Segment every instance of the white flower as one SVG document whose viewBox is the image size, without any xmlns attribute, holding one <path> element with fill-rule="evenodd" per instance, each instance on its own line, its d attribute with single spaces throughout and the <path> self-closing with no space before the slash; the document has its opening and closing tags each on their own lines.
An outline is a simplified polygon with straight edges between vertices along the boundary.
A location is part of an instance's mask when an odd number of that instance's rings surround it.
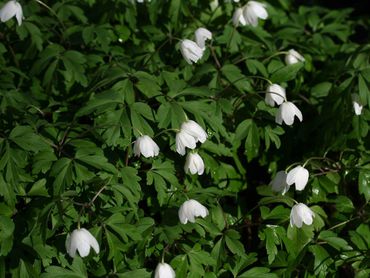
<svg viewBox="0 0 370 278">
<path fill-rule="evenodd" d="M 190 170 L 190 173 L 194 175 L 195 174 L 202 175 L 204 172 L 204 164 L 203 160 L 199 154 L 190 152 L 187 156 L 186 161 L 184 168 L 184 169 L 187 174 Z"/>
<path fill-rule="evenodd" d="M 275 84 L 271 84 L 273 85 L 269 85 L 267 89 L 266 88 L 265 102 L 269 105 L 273 107 L 274 107 L 275 103 L 278 105 L 281 105 L 285 100 L 286 102 L 286 93 L 284 88 L 279 85 Z"/>
<path fill-rule="evenodd" d="M 156 268 L 155 270 L 155 274 L 154 278 L 175 278 L 176 276 L 176 275 L 173 269 L 169 264 L 165 263 L 159 263 Z"/>
<path fill-rule="evenodd" d="M 200 216 L 204 218 L 209 214 L 208 209 L 201 204 L 197 201 L 192 199 L 185 201 L 181 206 L 178 212 L 179 219 L 182 224 L 186 224 L 188 221 L 192 223 L 195 223 L 195 217 L 196 217 Z"/>
<path fill-rule="evenodd" d="M 304 62 L 305 60 L 303 56 L 299 53 L 293 49 L 290 49 L 286 55 L 285 58 L 285 63 L 288 65 L 294 64 L 300 62 Z"/>
<path fill-rule="evenodd" d="M 232 22 L 233 20 L 233 24 L 236 28 L 239 24 L 239 23 L 244 26 L 247 24 L 247 23 L 243 15 L 243 9 L 241 8 L 237 8 L 234 13 L 233 15 Z"/>
<path fill-rule="evenodd" d="M 250 1 L 244 6 L 243 11 L 243 16 L 245 20 L 247 25 L 257 26 L 258 24 L 258 18 L 260 18 L 264 20 L 267 19 L 268 15 L 264 4 L 254 1 Z"/>
<path fill-rule="evenodd" d="M 183 122 L 181 126 L 181 130 L 183 130 L 190 135 L 194 137 L 196 142 L 201 141 L 199 142 L 204 143 L 205 142 L 207 138 L 207 134 L 205 131 L 199 124 L 192 120 L 188 120 L 185 122 Z"/>
<path fill-rule="evenodd" d="M 185 155 L 185 148 L 187 147 L 191 149 L 195 149 L 196 145 L 196 141 L 194 137 L 193 136 L 188 134 L 186 131 L 182 130 L 180 130 L 176 135 L 176 151 L 181 155 Z"/>
<path fill-rule="evenodd" d="M 199 27 L 195 32 L 195 38 L 196 42 L 201 49 L 204 50 L 205 48 L 205 41 L 208 39 L 212 40 L 212 33 L 208 30 L 205 28 Z"/>
<path fill-rule="evenodd" d="M 283 120 L 287 125 L 292 125 L 294 122 L 294 118 L 296 115 L 301 122 L 302 122 L 303 118 L 301 111 L 291 102 L 285 102 L 280 105 L 276 115 L 275 118 L 275 122 L 279 124 L 282 124 Z"/>
<path fill-rule="evenodd" d="M 360 98 L 358 94 L 351 94 L 353 107 L 356 115 L 361 115 L 363 107 L 363 105 L 361 103 Z"/>
<path fill-rule="evenodd" d="M 296 227 L 301 228 L 303 223 L 307 225 L 311 225 L 313 222 L 313 217 L 315 217 L 315 215 L 313 211 L 303 203 L 299 203 L 295 205 L 292 208 L 290 216 L 290 224 L 291 226 L 295 225 Z"/>
<path fill-rule="evenodd" d="M 87 230 L 83 228 L 79 229 L 75 229 L 70 236 L 69 234 L 68 234 L 65 245 L 68 253 L 71 257 L 75 257 L 76 253 L 76 250 L 78 250 L 80 257 L 84 257 L 88 256 L 90 251 L 90 246 L 94 249 L 97 254 L 99 253 L 99 245 L 97 241 L 93 235 Z"/>
<path fill-rule="evenodd" d="M 196 42 L 186 39 L 182 41 L 181 40 L 180 50 L 184 58 L 187 62 L 187 63 L 192 64 L 192 62 L 196 63 L 199 59 L 201 59 L 203 55 L 203 51 L 202 48 L 200 48 Z"/>
<path fill-rule="evenodd" d="M 309 174 L 308 170 L 301 166 L 297 166 L 288 172 L 286 180 L 289 186 L 295 183 L 296 190 L 301 191 L 304 189 L 308 181 L 309 175 Z"/>
<path fill-rule="evenodd" d="M 8 1 L 0 10 L 0 20 L 3 22 L 5 22 L 12 18 L 14 16 L 16 17 L 19 27 L 22 23 L 23 15 L 22 7 L 17 1 L 13 0 L 10 0 L 12 1 Z"/>
<path fill-rule="evenodd" d="M 286 180 L 287 176 L 286 172 L 284 171 L 281 171 L 277 172 L 274 178 L 270 183 L 271 187 L 272 185 L 272 190 L 275 192 L 279 192 L 283 195 L 289 190 L 290 186 L 291 185 L 288 185 Z"/>
<path fill-rule="evenodd" d="M 216 9 L 219 5 L 219 1 L 217 0 L 212 0 L 212 2 L 210 2 L 210 7 L 212 11 L 216 10 Z"/>
<path fill-rule="evenodd" d="M 159 153 L 159 148 L 157 144 L 152 140 L 152 138 L 147 135 L 142 135 L 144 136 L 140 136 L 135 142 L 134 147 L 134 153 L 136 156 L 140 156 L 141 153 L 145 158 L 157 156 Z"/>
</svg>

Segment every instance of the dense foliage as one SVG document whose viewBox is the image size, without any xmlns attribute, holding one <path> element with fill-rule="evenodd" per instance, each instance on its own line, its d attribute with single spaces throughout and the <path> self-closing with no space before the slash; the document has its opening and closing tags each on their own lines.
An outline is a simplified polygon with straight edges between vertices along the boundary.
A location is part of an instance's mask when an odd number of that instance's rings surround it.
<svg viewBox="0 0 370 278">
<path fill-rule="evenodd" d="M 67 0 L 59 1 L 21 0 L 24 18 L 21 26 L 14 17 L 0 24 L 0 277 L 152 277 L 157 264 L 162 261 L 170 264 L 179 277 L 333 277 L 341 273 L 346 276 L 366 277 L 370 276 L 369 251 L 370 244 L 369 215 L 370 183 L 370 44 L 359 39 L 359 31 L 369 33 L 369 21 L 353 15 L 353 9 L 330 10 L 319 6 L 294 5 L 292 0 L 277 0 L 266 3 L 268 19 L 258 21 L 258 26 L 234 26 L 232 20 L 235 9 L 248 1 L 158 0 L 137 2 L 126 0 Z M 207 131 L 207 141 L 197 144 L 197 152 L 204 161 L 205 169 L 202 175 L 193 175 L 184 169 L 186 157 L 176 153 L 176 134 L 186 120 L 193 120 Z M 266 88 L 273 83 L 286 88 L 286 97 L 302 111 L 303 121 L 295 118 L 293 125 L 277 124 L 275 118 L 278 108 L 265 103 Z M 289 170 L 301 164 L 309 171 L 309 182 L 301 192 L 293 186 L 284 194 L 273 192 L 270 183 L 279 171 Z M 97 239 L 100 249 L 98 254 L 92 249 L 87 257 L 70 257 L 65 246 L 67 236 L 80 227 L 89 231 Z M 200 26 L 212 32 L 212 40 L 207 40 L 203 56 L 197 63 L 187 64 L 180 51 L 180 39 L 194 40 L 194 32 Z M 177 212 L 187 199 L 194 199 L 207 208 L 207 216 L 181 224 Z M 291 208 L 298 202 L 307 205 L 314 213 L 313 224 L 300 227 L 290 225 Z M 134 143 L 142 134 L 151 137 L 159 147 L 159 155 L 154 157 L 135 156 Z M 286 65 L 285 56 L 291 48 L 304 56 L 304 61 Z M 358 94 L 358 102 L 363 108 L 359 116 L 354 112 L 352 94 Z"/>
</svg>

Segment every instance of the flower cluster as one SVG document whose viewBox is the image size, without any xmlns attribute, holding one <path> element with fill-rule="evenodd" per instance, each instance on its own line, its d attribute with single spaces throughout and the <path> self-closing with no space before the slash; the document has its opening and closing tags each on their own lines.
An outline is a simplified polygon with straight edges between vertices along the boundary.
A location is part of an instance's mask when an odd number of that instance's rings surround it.
<svg viewBox="0 0 370 278">
<path fill-rule="evenodd" d="M 275 104 L 279 105 L 279 108 L 275 116 L 275 122 L 281 125 L 283 122 L 288 125 L 293 125 L 295 116 L 302 122 L 303 116 L 301 112 L 295 104 L 287 100 L 286 94 L 286 90 L 281 86 L 277 84 L 271 84 L 266 88 L 265 103 L 273 107 L 275 106 Z M 304 61 L 304 58 L 297 52 L 293 48 L 287 52 L 285 60 L 288 65 Z"/>
<path fill-rule="evenodd" d="M 208 30 L 204 28 L 200 27 L 195 32 L 195 42 L 191 40 L 187 39 L 182 40 L 180 46 L 180 50 L 183 56 L 187 63 L 192 64 L 193 62 L 196 63 L 203 57 L 204 52 L 206 48 L 205 45 L 205 41 L 209 39 L 212 39 L 212 33 Z"/>
<path fill-rule="evenodd" d="M 298 165 L 287 173 L 285 171 L 281 171 L 277 172 L 274 178 L 270 184 L 274 192 L 279 192 L 283 195 L 289 190 L 290 186 L 294 184 L 297 191 L 302 191 L 306 187 L 309 177 L 309 173 L 307 169 L 302 166 Z M 302 222 L 307 225 L 311 225 L 313 221 L 314 214 L 304 203 L 299 203 L 293 207 L 290 216 L 290 226 L 296 225 L 300 229 L 302 226 Z"/>
</svg>

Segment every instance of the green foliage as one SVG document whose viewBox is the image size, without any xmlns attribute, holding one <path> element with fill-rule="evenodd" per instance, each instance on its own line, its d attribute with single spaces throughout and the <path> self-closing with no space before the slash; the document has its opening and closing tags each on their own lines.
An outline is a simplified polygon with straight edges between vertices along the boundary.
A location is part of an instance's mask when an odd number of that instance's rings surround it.
<svg viewBox="0 0 370 278">
<path fill-rule="evenodd" d="M 347 277 L 368 277 L 370 273 L 369 253 L 370 243 L 369 216 L 370 184 L 370 45 L 357 38 L 359 33 L 369 33 L 369 18 L 356 17 L 351 9 L 330 10 L 319 6 L 299 6 L 288 0 L 271 1 L 267 6 L 269 17 L 257 26 L 232 26 L 233 11 L 247 2 L 219 1 L 217 9 L 205 1 L 196 0 L 146 1 L 142 3 L 126 0 L 71 0 L 67 1 L 21 1 L 25 19 L 20 27 L 13 18 L 0 26 L 0 277 L 153 277 L 155 267 L 162 259 L 173 267 L 178 277 L 336 277 L 338 272 Z M 208 137 L 205 143 L 196 146 L 204 161 L 205 170 L 202 176 L 186 174 L 184 170 L 185 158 L 176 153 L 176 133 L 187 119 L 194 120 L 206 130 Z M 303 113 L 303 123 L 296 121 L 293 126 L 275 124 L 276 109 L 265 104 L 265 91 L 270 82 L 286 87 L 287 98 L 296 104 Z M 295 191 L 294 186 L 284 195 L 273 192 L 269 184 L 277 172 L 305 162 L 310 174 L 309 183 L 303 191 Z M 100 244 L 99 255 L 91 251 L 89 256 L 70 258 L 65 249 L 66 236 L 80 226 L 88 229 Z M 199 62 L 189 66 L 181 55 L 179 39 L 194 39 L 194 31 L 199 27 L 208 28 L 213 36 Z M 210 214 L 206 218 L 198 217 L 194 223 L 180 224 L 177 211 L 187 198 L 195 199 L 208 208 Z M 289 224 L 290 211 L 295 201 L 307 204 L 315 214 L 312 224 L 298 228 Z M 134 155 L 134 142 L 140 135 L 148 135 L 159 145 L 160 153 L 154 159 Z M 292 47 L 304 56 L 305 61 L 290 65 L 284 64 L 284 55 Z M 354 114 L 351 96 L 358 93 L 363 108 L 361 116 Z"/>
</svg>

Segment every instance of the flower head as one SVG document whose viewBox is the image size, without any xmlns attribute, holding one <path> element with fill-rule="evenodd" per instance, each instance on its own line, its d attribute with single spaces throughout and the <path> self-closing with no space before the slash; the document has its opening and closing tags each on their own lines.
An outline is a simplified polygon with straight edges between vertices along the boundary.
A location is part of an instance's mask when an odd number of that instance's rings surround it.
<svg viewBox="0 0 370 278">
<path fill-rule="evenodd" d="M 201 49 L 204 50 L 205 48 L 205 41 L 208 39 L 212 40 L 212 33 L 208 30 L 205 28 L 199 27 L 195 32 L 195 38 L 196 42 Z"/>
<path fill-rule="evenodd" d="M 205 142 L 207 138 L 207 134 L 205 131 L 199 124 L 192 120 L 187 120 L 187 121 L 182 123 L 181 128 L 181 130 L 185 131 L 185 132 L 194 137 L 196 142 L 201 141 L 199 142 L 204 143 Z"/>
<path fill-rule="evenodd" d="M 152 138 L 147 135 L 142 135 L 144 136 L 140 136 L 135 142 L 134 147 L 134 153 L 136 156 L 140 156 L 141 153 L 145 158 L 157 156 L 159 153 L 159 149 L 158 145 L 154 142 Z"/>
<path fill-rule="evenodd" d="M 264 20 L 267 19 L 268 15 L 267 11 L 264 4 L 254 1 L 248 1 L 248 3 L 244 6 L 243 11 L 243 16 L 245 20 L 247 25 L 257 26 L 258 24 L 258 18 L 260 18 Z"/>
<path fill-rule="evenodd" d="M 196 63 L 198 60 L 202 58 L 203 54 L 203 50 L 201 47 L 200 48 L 196 42 L 186 39 L 182 41 L 181 40 L 180 50 L 183 56 L 187 63 L 192 64 L 192 62 Z"/>
<path fill-rule="evenodd" d="M 184 169 L 187 174 L 190 170 L 190 173 L 194 175 L 195 174 L 202 175 L 204 172 L 204 164 L 203 160 L 199 154 L 197 153 L 195 153 L 189 152 L 187 156 L 186 161 L 184 168 Z"/>
<path fill-rule="evenodd" d="M 194 137 L 183 130 L 180 130 L 176 135 L 176 151 L 181 155 L 185 155 L 185 148 L 187 147 L 191 149 L 195 149 L 196 145 L 196 141 Z"/>
<path fill-rule="evenodd" d="M 90 251 L 90 246 L 94 249 L 97 254 L 99 253 L 99 245 L 97 241 L 93 235 L 87 230 L 83 228 L 79 229 L 75 229 L 72 233 L 73 234 L 67 236 L 65 245 L 68 253 L 71 257 L 75 257 L 76 253 L 76 250 L 78 250 L 80 257 L 84 257 L 88 256 Z"/>
<path fill-rule="evenodd" d="M 196 217 L 200 216 L 204 218 L 205 217 L 209 214 L 208 209 L 201 204 L 197 201 L 192 199 L 185 201 L 181 206 L 178 212 L 179 219 L 182 224 L 186 224 L 188 221 L 192 223 L 196 222 L 195 221 L 195 217 Z"/>
<path fill-rule="evenodd" d="M 285 58 L 285 63 L 288 65 L 294 64 L 300 62 L 304 62 L 305 60 L 303 56 L 299 53 L 293 49 L 290 49 L 286 55 Z"/>
<path fill-rule="evenodd" d="M 268 105 L 274 107 L 275 103 L 278 105 L 281 105 L 285 100 L 286 102 L 286 93 L 284 88 L 277 84 L 272 84 L 271 86 L 270 84 L 266 90 L 265 101 Z"/>
<path fill-rule="evenodd" d="M 301 111 L 296 107 L 296 105 L 291 102 L 286 101 L 282 103 L 279 107 L 279 109 L 275 117 L 275 122 L 279 124 L 282 124 L 283 120 L 287 125 L 292 125 L 294 122 L 294 118 L 296 115 L 301 122 L 302 122 L 303 118 Z"/>
<path fill-rule="evenodd" d="M 154 278 L 174 278 L 176 277 L 175 273 L 173 269 L 169 264 L 165 263 L 159 263 L 156 268 L 155 270 L 155 274 Z"/>
<path fill-rule="evenodd" d="M 360 100 L 360 98 L 358 94 L 353 94 L 351 95 L 352 99 L 352 102 L 354 110 L 356 115 L 361 115 L 362 113 L 363 106 Z"/>
<path fill-rule="evenodd" d="M 0 20 L 3 22 L 5 22 L 12 18 L 14 15 L 16 18 L 19 26 L 22 24 L 23 14 L 22 6 L 18 2 L 14 0 L 9 0 L 0 10 Z"/>
<path fill-rule="evenodd" d="M 313 211 L 303 203 L 299 203 L 295 205 L 292 208 L 290 216 L 290 224 L 291 226 L 295 225 L 296 227 L 301 228 L 304 222 L 307 225 L 311 225 L 313 222 L 313 217 L 315 217 L 315 215 Z"/>
<path fill-rule="evenodd" d="M 243 15 L 243 9 L 241 8 L 237 8 L 234 13 L 233 16 L 232 20 L 235 27 L 236 25 L 236 28 L 239 24 L 239 23 L 244 26 L 247 24 L 247 23 Z"/>
<path fill-rule="evenodd" d="M 279 192 L 283 195 L 289 190 L 290 186 L 291 185 L 288 185 L 286 181 L 287 175 L 285 171 L 280 171 L 278 172 L 277 172 L 274 178 L 271 182 L 270 185 L 272 186 L 272 190 L 275 192 Z"/>
<path fill-rule="evenodd" d="M 297 166 L 288 172 L 286 180 L 289 186 L 295 183 L 296 190 L 301 191 L 304 189 L 308 181 L 309 175 L 309 174 L 308 170 L 301 166 Z"/>
</svg>

